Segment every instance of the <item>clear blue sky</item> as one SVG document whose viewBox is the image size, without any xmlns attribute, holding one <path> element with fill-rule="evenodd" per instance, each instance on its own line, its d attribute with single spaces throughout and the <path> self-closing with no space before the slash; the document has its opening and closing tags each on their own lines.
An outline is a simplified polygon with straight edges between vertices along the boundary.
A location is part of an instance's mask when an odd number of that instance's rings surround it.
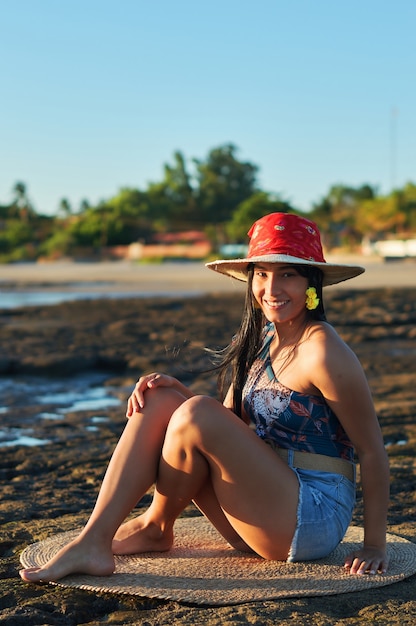
<svg viewBox="0 0 416 626">
<path fill-rule="evenodd" d="M 150 181 L 162 180 L 164 163 L 171 163 L 174 151 L 180 150 L 187 159 L 206 157 L 211 148 L 231 142 L 239 148 L 238 157 L 258 165 L 260 187 L 278 193 L 304 211 L 326 194 L 332 184 L 373 184 L 383 193 L 416 179 L 416 0 L 95 0 L 0 0 L 0 204 L 10 201 L 15 182 L 24 181 L 37 212 L 54 214 L 61 198 L 67 197 L 75 209 L 84 197 L 92 203 L 114 196 L 122 186 L 145 188 Z"/>
</svg>

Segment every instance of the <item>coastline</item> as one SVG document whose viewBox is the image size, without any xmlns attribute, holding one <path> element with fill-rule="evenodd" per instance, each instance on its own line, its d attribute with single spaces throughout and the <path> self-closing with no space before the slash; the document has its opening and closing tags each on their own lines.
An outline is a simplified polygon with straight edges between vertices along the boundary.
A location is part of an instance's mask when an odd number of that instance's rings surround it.
<svg viewBox="0 0 416 626">
<path fill-rule="evenodd" d="M 159 264 L 141 264 L 125 261 L 120 261 L 92 263 L 68 261 L 31 263 L 0 265 L 0 292 L 7 290 L 36 290 L 55 291 L 59 290 L 95 293 L 127 293 L 138 296 L 186 294 L 244 292 L 244 283 L 225 276 L 206 268 L 203 262 L 170 262 Z M 365 273 L 357 277 L 352 281 L 343 282 L 326 289 L 361 289 L 391 287 L 415 287 L 416 263 L 412 260 L 388 262 L 386 263 L 375 257 L 347 256 L 334 256 L 327 257 L 329 262 L 362 265 L 366 269 Z"/>
</svg>

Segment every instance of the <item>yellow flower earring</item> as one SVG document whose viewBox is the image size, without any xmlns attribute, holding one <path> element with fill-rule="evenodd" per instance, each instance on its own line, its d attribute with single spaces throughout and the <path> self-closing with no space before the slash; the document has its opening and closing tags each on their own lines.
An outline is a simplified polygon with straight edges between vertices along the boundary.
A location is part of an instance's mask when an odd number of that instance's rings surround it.
<svg viewBox="0 0 416 626">
<path fill-rule="evenodd" d="M 314 310 L 318 307 L 320 300 L 317 296 L 316 290 L 315 287 L 309 287 L 306 291 L 306 308 L 309 310 Z"/>
</svg>

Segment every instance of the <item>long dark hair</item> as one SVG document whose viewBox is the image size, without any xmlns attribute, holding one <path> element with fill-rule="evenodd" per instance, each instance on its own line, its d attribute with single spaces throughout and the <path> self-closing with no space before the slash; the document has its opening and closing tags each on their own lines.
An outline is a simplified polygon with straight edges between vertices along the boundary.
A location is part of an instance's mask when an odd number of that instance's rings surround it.
<svg viewBox="0 0 416 626">
<path fill-rule="evenodd" d="M 241 418 L 242 392 L 248 372 L 261 347 L 263 331 L 266 321 L 261 310 L 256 303 L 252 293 L 252 286 L 254 270 L 254 264 L 248 264 L 247 285 L 244 308 L 240 328 L 227 348 L 220 353 L 220 362 L 218 366 L 218 389 L 223 400 L 230 383 L 233 388 L 233 411 Z M 323 274 L 319 268 L 307 265 L 297 265 L 292 265 L 300 275 L 307 278 L 309 287 L 315 287 L 319 303 L 318 307 L 312 311 L 306 311 L 310 320 L 326 321 L 326 317 L 323 304 L 322 289 Z"/>
</svg>

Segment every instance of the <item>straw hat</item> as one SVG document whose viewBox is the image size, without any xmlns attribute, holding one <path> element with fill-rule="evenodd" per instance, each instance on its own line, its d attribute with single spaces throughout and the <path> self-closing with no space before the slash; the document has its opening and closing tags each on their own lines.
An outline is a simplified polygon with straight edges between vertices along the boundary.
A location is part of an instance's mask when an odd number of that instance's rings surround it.
<svg viewBox="0 0 416 626">
<path fill-rule="evenodd" d="M 350 575 L 345 572 L 343 565 L 346 555 L 359 547 L 363 540 L 363 528 L 350 526 L 340 545 L 326 558 L 316 561 L 293 563 L 265 560 L 253 554 L 238 552 L 231 548 L 206 518 L 199 516 L 190 518 L 179 518 L 175 524 L 175 545 L 170 551 L 126 556 L 116 556 L 116 572 L 110 576 L 71 575 L 56 582 L 58 586 L 79 588 L 91 591 L 133 595 L 198 604 L 227 605 L 292 597 L 321 596 L 363 591 L 396 583 L 416 573 L 416 544 L 394 534 L 387 533 L 387 551 L 390 558 L 390 564 L 387 574 L 366 576 Z M 55 535 L 43 541 L 28 546 L 20 556 L 23 567 L 41 567 L 65 545 L 79 533 L 73 531 Z"/>
<path fill-rule="evenodd" d="M 243 281 L 247 280 L 248 264 L 253 263 L 276 263 L 309 265 L 320 268 L 323 273 L 323 286 L 335 284 L 362 274 L 366 270 L 360 266 L 328 263 L 324 259 L 319 230 L 314 222 L 303 217 L 286 213 L 271 213 L 261 218 L 255 222 L 249 231 L 250 242 L 247 257 L 238 259 L 226 260 L 217 260 L 206 264 L 207 268 Z"/>
</svg>

